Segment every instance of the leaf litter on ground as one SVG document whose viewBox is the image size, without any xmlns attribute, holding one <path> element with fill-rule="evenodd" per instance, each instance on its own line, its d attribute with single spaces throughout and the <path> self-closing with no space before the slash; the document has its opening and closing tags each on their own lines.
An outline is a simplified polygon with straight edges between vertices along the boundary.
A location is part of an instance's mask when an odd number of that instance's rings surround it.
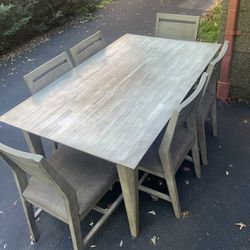
<svg viewBox="0 0 250 250">
<path fill-rule="evenodd" d="M 182 169 L 186 172 L 187 172 L 191 171 L 191 169 L 187 167 L 185 167 Z"/>
<path fill-rule="evenodd" d="M 189 217 L 189 211 L 187 210 L 185 211 L 183 211 L 182 214 L 182 218 L 185 219 Z"/>
<path fill-rule="evenodd" d="M 150 243 L 154 245 L 155 247 L 157 245 L 157 241 L 159 241 L 159 237 L 155 236 L 154 236 L 150 239 Z"/>
<path fill-rule="evenodd" d="M 236 226 L 239 226 L 239 229 L 242 230 L 242 229 L 247 227 L 246 224 L 242 223 L 244 222 L 238 222 L 240 223 L 235 223 Z"/>
<path fill-rule="evenodd" d="M 156 202 L 157 200 L 158 202 L 158 197 L 157 197 L 153 195 L 151 195 L 152 201 Z"/>
<path fill-rule="evenodd" d="M 119 244 L 119 247 L 122 247 L 123 245 L 123 240 L 121 240 Z"/>
<path fill-rule="evenodd" d="M 156 214 L 155 210 L 152 210 L 148 212 L 148 214 L 152 214 L 152 215 L 156 216 Z"/>
</svg>

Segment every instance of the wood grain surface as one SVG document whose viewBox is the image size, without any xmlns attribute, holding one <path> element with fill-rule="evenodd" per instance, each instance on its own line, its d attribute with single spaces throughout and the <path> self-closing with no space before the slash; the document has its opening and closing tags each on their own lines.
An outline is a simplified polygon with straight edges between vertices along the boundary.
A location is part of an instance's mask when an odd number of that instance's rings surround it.
<svg viewBox="0 0 250 250">
<path fill-rule="evenodd" d="M 1 121 L 37 135 L 41 136 L 118 164 L 134 169 L 137 165 L 147 150 L 169 119 L 174 108 L 180 103 L 204 70 L 220 47 L 220 44 L 212 44 L 168 39 L 126 34 L 57 80 L 0 117 Z"/>
</svg>

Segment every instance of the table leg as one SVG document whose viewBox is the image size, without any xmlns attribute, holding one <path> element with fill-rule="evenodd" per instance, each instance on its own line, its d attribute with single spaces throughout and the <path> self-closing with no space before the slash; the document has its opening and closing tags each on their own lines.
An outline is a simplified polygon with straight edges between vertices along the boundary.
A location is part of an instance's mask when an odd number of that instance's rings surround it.
<svg viewBox="0 0 250 250">
<path fill-rule="evenodd" d="M 117 168 L 121 186 L 125 205 L 131 234 L 133 237 L 137 237 L 139 232 L 139 214 L 138 185 L 138 168 L 134 169 L 131 169 L 127 167 L 121 165 L 117 165 Z"/>
<path fill-rule="evenodd" d="M 33 153 L 40 154 L 44 156 L 45 156 L 43 147 L 41 139 L 39 136 L 33 134 L 26 131 L 23 131 L 24 136 L 30 152 Z"/>
</svg>

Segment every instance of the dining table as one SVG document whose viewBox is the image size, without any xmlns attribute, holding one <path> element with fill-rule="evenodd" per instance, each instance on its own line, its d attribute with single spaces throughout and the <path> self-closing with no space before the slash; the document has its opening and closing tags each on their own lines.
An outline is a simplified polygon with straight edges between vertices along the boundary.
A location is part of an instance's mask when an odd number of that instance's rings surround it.
<svg viewBox="0 0 250 250">
<path fill-rule="evenodd" d="M 22 102 L 0 117 L 0 121 L 13 126 L 22 130 L 31 152 L 45 155 L 40 138 L 45 138 L 80 151 L 116 164 L 125 204 L 131 235 L 137 237 L 139 229 L 138 164 L 153 142 L 169 120 L 173 111 L 182 101 L 192 88 L 220 48 L 220 44 L 205 43 L 170 39 L 130 34 L 126 34 L 121 37 L 35 94 Z"/>
</svg>

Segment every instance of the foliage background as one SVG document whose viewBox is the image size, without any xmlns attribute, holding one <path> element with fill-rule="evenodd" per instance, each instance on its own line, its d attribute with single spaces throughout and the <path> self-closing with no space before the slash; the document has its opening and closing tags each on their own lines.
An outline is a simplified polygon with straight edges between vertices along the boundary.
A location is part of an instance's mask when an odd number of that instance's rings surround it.
<svg viewBox="0 0 250 250">
<path fill-rule="evenodd" d="M 25 41 L 52 28 L 52 27 L 64 24 L 68 20 L 73 16 L 80 15 L 86 15 L 97 9 L 100 0 L 25 0 L 1 0 L 0 7 L 0 56 L 5 51 L 21 44 Z"/>
</svg>

